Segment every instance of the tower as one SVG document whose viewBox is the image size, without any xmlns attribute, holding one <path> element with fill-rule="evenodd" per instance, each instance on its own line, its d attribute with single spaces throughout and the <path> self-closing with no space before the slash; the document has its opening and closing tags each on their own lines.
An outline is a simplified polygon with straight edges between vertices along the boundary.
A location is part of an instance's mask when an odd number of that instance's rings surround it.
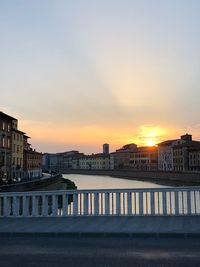
<svg viewBox="0 0 200 267">
<path fill-rule="evenodd" d="M 109 154 L 109 144 L 105 143 L 107 144 L 103 144 L 103 153 L 105 154 Z"/>
</svg>

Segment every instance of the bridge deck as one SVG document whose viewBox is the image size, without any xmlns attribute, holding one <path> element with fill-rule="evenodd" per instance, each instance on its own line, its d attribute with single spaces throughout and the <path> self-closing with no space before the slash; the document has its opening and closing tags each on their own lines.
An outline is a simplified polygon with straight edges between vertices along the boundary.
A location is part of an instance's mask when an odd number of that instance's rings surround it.
<svg viewBox="0 0 200 267">
<path fill-rule="evenodd" d="M 54 233 L 89 233 L 104 234 L 106 233 L 131 234 L 189 234 L 200 235 L 200 216 L 194 216 L 96 216 L 58 217 L 50 217 L 20 218 L 0 218 L 0 235 L 7 233 Z"/>
</svg>

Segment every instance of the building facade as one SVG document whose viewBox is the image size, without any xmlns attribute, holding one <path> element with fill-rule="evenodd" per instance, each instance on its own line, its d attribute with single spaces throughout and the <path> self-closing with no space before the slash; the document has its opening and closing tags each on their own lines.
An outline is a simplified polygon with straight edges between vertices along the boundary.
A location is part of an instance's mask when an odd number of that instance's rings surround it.
<svg viewBox="0 0 200 267">
<path fill-rule="evenodd" d="M 25 133 L 18 130 L 17 131 L 17 127 L 15 128 L 13 128 L 12 133 L 12 162 L 11 173 L 12 179 L 19 178 L 21 178 L 22 179 L 24 175 L 23 172 L 23 162 L 24 154 L 23 156 L 24 146 L 24 135 Z"/>
<path fill-rule="evenodd" d="M 137 145 L 135 144 L 129 144 L 125 145 L 121 148 L 116 150 L 116 152 L 111 153 L 110 156 L 110 169 L 129 169 L 130 167 L 130 158 L 132 153 L 136 150 L 137 150 Z"/>
<path fill-rule="evenodd" d="M 200 149 L 200 142 L 198 141 L 193 141 L 192 139 L 192 135 L 190 135 L 186 134 L 186 135 L 181 136 L 182 143 L 177 145 L 174 145 L 173 148 L 173 157 L 174 171 L 183 172 L 191 171 L 192 168 L 194 168 L 193 164 L 195 164 L 193 160 L 193 158 L 191 155 L 191 162 L 190 159 L 190 152 L 193 153 L 195 149 L 196 150 Z M 191 163 L 191 167 L 190 165 Z"/>
<path fill-rule="evenodd" d="M 69 151 L 58 153 L 44 153 L 43 156 L 43 169 L 44 169 L 49 172 L 63 173 L 68 170 L 71 169 L 79 169 L 79 158 L 83 156 L 84 155 L 83 153 L 79 153 L 79 151 L 73 150 L 74 151 Z"/>
<path fill-rule="evenodd" d="M 100 154 L 85 155 L 79 159 L 79 165 L 80 169 L 91 169 L 95 170 L 102 169 L 109 169 L 110 167 L 110 165 L 109 154 L 100 153 Z"/>
<path fill-rule="evenodd" d="M 42 153 L 40 153 L 31 148 L 31 146 L 28 142 L 29 137 L 25 135 L 24 136 L 24 145 L 23 158 L 23 162 L 24 178 L 30 180 L 34 178 L 38 178 L 42 177 Z"/>
<path fill-rule="evenodd" d="M 175 139 L 177 140 L 168 140 L 158 144 L 158 170 L 163 171 L 173 171 L 174 169 L 173 152 L 173 147 L 180 144 L 184 142 L 184 141 L 180 139 Z"/>
<path fill-rule="evenodd" d="M 130 158 L 130 168 L 134 170 L 151 171 L 159 170 L 158 169 L 158 150 L 156 146 L 152 146 L 154 147 L 142 147 L 136 148 L 138 149 L 131 153 Z"/>
<path fill-rule="evenodd" d="M 192 148 L 194 149 L 190 149 L 189 154 L 189 171 L 196 172 L 200 172 L 200 148 Z"/>
<path fill-rule="evenodd" d="M 16 119 L 2 112 L 0 112 L 0 183 L 11 180 L 11 167 L 12 149 L 12 122 Z"/>
</svg>

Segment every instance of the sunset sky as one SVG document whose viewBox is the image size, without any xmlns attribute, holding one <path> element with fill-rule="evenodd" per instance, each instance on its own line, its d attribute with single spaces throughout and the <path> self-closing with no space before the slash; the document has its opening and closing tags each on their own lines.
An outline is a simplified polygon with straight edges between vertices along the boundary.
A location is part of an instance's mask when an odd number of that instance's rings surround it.
<svg viewBox="0 0 200 267">
<path fill-rule="evenodd" d="M 176 138 L 187 132 L 193 135 L 194 139 L 200 140 L 200 0 L 194 0 L 44 0 L 5 0 L 0 3 L 0 110 L 19 119 L 19 128 L 31 136 L 31 144 L 40 152 L 57 152 L 75 149 L 86 153 L 101 152 L 103 143 L 110 143 L 111 152 L 125 144 L 133 142 L 142 145 L 160 142 L 166 139 Z"/>
</svg>

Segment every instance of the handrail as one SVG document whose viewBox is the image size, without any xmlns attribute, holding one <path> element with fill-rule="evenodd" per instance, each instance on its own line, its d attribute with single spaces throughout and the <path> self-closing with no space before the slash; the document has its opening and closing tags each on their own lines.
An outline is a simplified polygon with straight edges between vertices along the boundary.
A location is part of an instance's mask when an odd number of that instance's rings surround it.
<svg viewBox="0 0 200 267">
<path fill-rule="evenodd" d="M 62 217 L 67 216 L 110 216 L 115 215 L 126 216 L 154 216 L 158 215 L 162 216 L 171 215 L 169 216 L 180 215 L 200 215 L 200 187 L 178 187 L 180 188 L 165 187 L 165 188 L 113 189 L 81 190 L 38 191 L 30 192 L 14 192 L 0 193 L 0 217 L 43 217 L 58 216 Z"/>
</svg>

